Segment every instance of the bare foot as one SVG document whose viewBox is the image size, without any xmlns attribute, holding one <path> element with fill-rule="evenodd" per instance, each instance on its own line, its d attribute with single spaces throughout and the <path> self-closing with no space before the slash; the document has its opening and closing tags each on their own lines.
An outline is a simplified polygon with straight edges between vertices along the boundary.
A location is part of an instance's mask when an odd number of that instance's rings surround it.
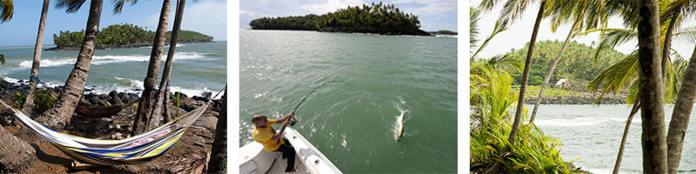
<svg viewBox="0 0 696 174">
<path fill-rule="evenodd" d="M 294 168 L 290 173 L 293 173 L 297 171 L 298 167 L 296 165 Z"/>
</svg>

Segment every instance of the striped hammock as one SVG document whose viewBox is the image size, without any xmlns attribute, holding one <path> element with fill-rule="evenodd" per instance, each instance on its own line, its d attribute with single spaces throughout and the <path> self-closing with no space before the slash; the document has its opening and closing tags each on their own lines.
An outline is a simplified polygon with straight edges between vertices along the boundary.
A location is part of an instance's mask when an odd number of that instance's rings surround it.
<svg viewBox="0 0 696 174">
<path fill-rule="evenodd" d="M 150 131 L 122 140 L 102 140 L 85 138 L 55 131 L 36 122 L 22 113 L 17 109 L 10 107 L 0 99 L 0 103 L 11 110 L 27 127 L 52 144 L 67 155 L 82 162 L 98 165 L 113 165 L 141 163 L 150 161 L 157 157 L 161 156 L 175 144 L 183 134 L 186 128 L 195 122 L 208 107 L 208 103 L 186 114 Z"/>
</svg>

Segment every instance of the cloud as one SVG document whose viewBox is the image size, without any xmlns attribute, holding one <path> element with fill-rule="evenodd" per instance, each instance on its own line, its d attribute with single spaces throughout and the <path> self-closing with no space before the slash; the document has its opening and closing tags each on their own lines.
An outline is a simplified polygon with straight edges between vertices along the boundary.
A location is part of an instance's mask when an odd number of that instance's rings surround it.
<svg viewBox="0 0 696 174">
<path fill-rule="evenodd" d="M 456 15 L 457 9 L 457 3 L 458 2 L 449 0 L 445 1 L 439 0 L 441 1 L 435 1 L 427 2 L 428 1 L 419 2 L 419 4 L 425 4 L 425 6 L 416 8 L 412 8 L 404 9 L 407 11 L 411 13 L 422 15 L 436 16 L 443 15 L 454 12 L 455 16 Z"/>
<path fill-rule="evenodd" d="M 210 1 L 200 2 L 198 3 L 187 3 L 182 21 L 181 28 L 183 30 L 190 30 L 213 36 L 215 40 L 227 40 L 227 8 L 226 2 L 214 2 Z M 142 19 L 137 25 L 147 27 L 148 30 L 156 30 L 160 14 L 156 13 Z M 172 30 L 175 16 L 176 5 L 172 4 L 171 10 L 169 16 L 168 30 Z"/>
<path fill-rule="evenodd" d="M 318 4 L 310 4 L 301 6 L 302 9 L 310 11 L 319 14 L 324 14 L 329 12 L 333 12 L 341 8 L 345 8 L 348 6 L 356 6 L 364 4 L 362 0 L 328 0 L 327 2 Z"/>
</svg>

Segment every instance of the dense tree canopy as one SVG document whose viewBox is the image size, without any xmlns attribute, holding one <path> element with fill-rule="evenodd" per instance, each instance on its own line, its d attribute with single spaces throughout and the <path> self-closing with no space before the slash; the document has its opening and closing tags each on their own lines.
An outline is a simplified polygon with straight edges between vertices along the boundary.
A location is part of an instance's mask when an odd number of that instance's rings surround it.
<svg viewBox="0 0 696 174">
<path fill-rule="evenodd" d="M 273 29 L 296 30 L 320 30 L 328 28 L 349 28 L 375 30 L 397 29 L 400 30 L 417 30 L 421 27 L 417 16 L 409 13 L 405 13 L 392 5 L 384 4 L 380 2 L 379 4 L 372 3 L 371 5 L 364 4 L 360 6 L 349 7 L 318 16 L 313 14 L 304 16 L 272 17 L 266 17 L 253 20 L 249 24 L 252 29 Z"/>
<path fill-rule="evenodd" d="M 601 71 L 625 57 L 624 54 L 614 51 L 609 51 L 602 53 L 596 63 L 593 63 L 593 58 L 594 48 L 574 41 L 569 42 L 562 59 L 557 66 L 556 70 L 551 79 L 551 83 L 563 78 L 568 78 L 572 81 L 577 82 L 588 82 L 594 79 Z M 541 85 L 551 63 L 560 49 L 563 43 L 560 41 L 554 41 L 549 40 L 545 41 L 540 41 L 536 43 L 536 49 L 530 71 L 529 85 Z M 512 55 L 517 58 L 522 59 L 526 55 L 528 44 L 520 50 L 512 50 Z M 513 74 L 515 80 L 515 84 L 520 84 L 521 76 L 521 72 Z"/>
<path fill-rule="evenodd" d="M 112 25 L 101 30 L 98 36 L 97 43 L 97 47 L 101 48 L 112 47 L 122 47 L 139 46 L 152 45 L 155 36 L 155 32 L 132 24 L 123 24 L 119 25 Z M 56 44 L 58 48 L 64 48 L 79 47 L 81 44 L 84 37 L 84 31 L 75 32 L 65 31 L 60 31 L 59 35 L 54 34 L 54 44 Z M 180 31 L 178 41 L 179 43 L 202 42 L 208 42 L 213 40 L 213 37 L 209 36 L 193 31 Z M 167 32 L 167 42 L 170 38 L 171 32 Z"/>
</svg>

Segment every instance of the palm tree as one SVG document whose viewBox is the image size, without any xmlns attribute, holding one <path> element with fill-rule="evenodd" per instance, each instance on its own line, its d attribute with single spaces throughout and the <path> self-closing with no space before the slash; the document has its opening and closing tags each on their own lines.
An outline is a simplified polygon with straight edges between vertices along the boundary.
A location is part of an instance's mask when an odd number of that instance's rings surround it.
<svg viewBox="0 0 696 174">
<path fill-rule="evenodd" d="M 152 50 L 148 68 L 147 75 L 144 81 L 144 90 L 141 97 L 142 100 L 138 103 L 138 108 L 134 123 L 133 133 L 138 134 L 150 129 L 159 126 L 162 119 L 162 117 L 158 115 L 151 115 L 155 109 L 159 109 L 154 100 L 156 94 L 155 85 L 157 80 L 161 57 L 163 50 L 164 44 L 166 40 L 166 36 L 169 14 L 171 7 L 171 0 L 164 0 L 163 2 L 162 9 L 160 14 L 158 27 L 156 31 L 155 39 Z"/>
<path fill-rule="evenodd" d="M 49 4 L 49 0 L 44 0 L 37 37 L 34 52 L 32 68 L 30 74 L 30 88 L 23 106 L 22 111 L 24 113 L 31 116 L 33 111 L 34 105 L 34 97 L 36 88 L 38 81 L 38 76 L 42 50 L 44 34 L 45 26 Z"/>
<path fill-rule="evenodd" d="M 173 29 L 170 40 L 170 46 L 168 51 L 164 69 L 163 72 L 162 79 L 160 82 L 161 89 L 155 99 L 156 101 L 155 108 L 163 108 L 164 112 L 160 113 L 161 109 L 154 109 L 150 119 L 153 120 L 162 120 L 154 117 L 164 117 L 164 122 L 167 122 L 171 120 L 167 107 L 169 90 L 169 86 L 171 73 L 171 68 L 180 29 L 182 17 L 184 12 L 185 0 L 178 0 Z M 149 129 L 156 127 L 160 125 L 152 125 Z"/>
<path fill-rule="evenodd" d="M 526 89 L 533 52 L 538 31 L 546 6 L 547 0 L 542 0 L 536 19 L 532 35 L 530 41 L 529 49 L 527 55 L 520 88 L 519 97 L 515 114 L 514 120 L 508 142 L 513 145 L 517 136 L 522 118 L 522 114 L 524 101 L 524 94 Z M 502 17 L 503 23 L 508 23 L 519 17 L 530 1 L 523 0 L 519 1 L 510 0 L 504 5 L 501 17 Z M 485 173 L 499 173 L 502 167 L 502 163 L 497 162 Z M 499 0 L 484 0 L 480 6 L 489 9 Z M 507 153 L 510 149 L 506 147 L 501 154 Z"/>
<path fill-rule="evenodd" d="M 23 141 L 16 138 L 12 133 L 8 132 L 2 127 L 0 125 L 0 147 L 3 147 L 3 149 L 0 153 L 11 154 L 13 155 L 0 155 L 0 166 L 4 166 L 0 170 L 0 171 L 4 173 L 17 173 L 22 172 L 34 165 L 37 159 L 35 149 L 29 144 Z M 12 0 L 0 0 L 0 23 L 11 20 L 13 13 L 13 5 Z M 5 62 L 5 58 L 4 54 L 0 53 L 0 61 L 4 66 Z"/>
<path fill-rule="evenodd" d="M 683 144 L 683 138 L 685 135 L 688 125 L 694 101 L 696 97 L 696 64 L 692 64 L 692 62 L 696 62 L 696 51 L 694 51 L 687 67 L 685 73 L 674 108 L 667 135 L 668 155 L 668 173 L 677 173 L 681 157 L 681 153 Z M 665 41 L 665 46 L 663 49 L 663 55 L 669 48 L 669 43 L 667 39 L 670 38 L 675 21 L 682 21 L 678 19 L 682 14 L 692 16 L 696 11 L 696 3 L 686 0 L 678 0 L 671 3 L 669 8 L 662 18 L 665 21 L 666 16 L 671 16 L 669 29 Z"/>
<path fill-rule="evenodd" d="M 218 173 L 222 174 L 227 173 L 226 167 L 227 157 L 227 111 L 226 105 L 227 105 L 226 95 L 227 91 L 225 86 L 225 91 L 222 97 L 222 104 L 221 109 L 219 113 L 218 120 L 216 125 L 215 136 L 211 152 L 212 156 L 208 164 L 209 168 L 208 167 L 207 173 Z"/>
<path fill-rule="evenodd" d="M 603 14 L 605 12 L 604 7 L 604 0 L 595 0 L 591 1 L 585 0 L 578 0 L 576 1 L 549 1 L 550 3 L 547 7 L 547 16 L 552 16 L 552 32 L 556 30 L 558 26 L 569 20 L 575 19 L 569 32 L 563 44 L 554 61 L 551 65 L 542 85 L 530 118 L 529 123 L 533 123 L 544 93 L 545 88 L 548 84 L 557 64 L 559 62 L 568 42 L 579 32 L 579 28 L 584 27 L 588 29 L 595 28 L 598 24 L 603 23 L 601 28 L 605 28 L 607 19 L 607 15 Z"/>
<path fill-rule="evenodd" d="M 89 16 L 87 22 L 87 26 L 85 30 L 85 35 L 78 57 L 77 61 L 73 69 L 69 75 L 64 86 L 53 107 L 48 110 L 35 119 L 39 123 L 55 130 L 62 130 L 65 125 L 69 122 L 73 114 L 74 110 L 83 94 L 85 84 L 89 70 L 96 43 L 103 1 L 101 0 L 93 0 L 90 5 Z M 74 1 L 62 0 L 58 2 L 57 7 L 65 7 L 67 8 L 66 12 L 73 13 L 77 11 L 85 1 Z"/>
<path fill-rule="evenodd" d="M 638 54 L 641 70 L 639 80 L 639 98 L 642 106 L 641 108 L 642 130 L 643 132 L 641 137 L 643 153 L 643 172 L 648 173 L 667 173 L 667 155 L 666 132 L 664 122 L 664 83 L 662 76 L 662 62 L 659 56 L 660 41 L 659 22 L 659 6 L 657 0 L 650 0 L 648 1 L 639 1 L 636 3 L 638 12 L 638 28 L 639 49 Z"/>
</svg>

